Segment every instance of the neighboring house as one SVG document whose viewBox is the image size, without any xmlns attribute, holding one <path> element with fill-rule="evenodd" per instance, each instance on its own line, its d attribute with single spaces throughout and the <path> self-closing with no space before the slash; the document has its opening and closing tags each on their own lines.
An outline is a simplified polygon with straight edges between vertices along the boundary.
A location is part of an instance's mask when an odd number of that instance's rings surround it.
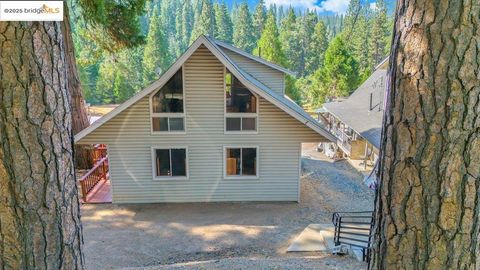
<svg viewBox="0 0 480 270">
<path fill-rule="evenodd" d="M 185 202 L 232 201 L 300 201 L 301 142 L 335 141 L 335 137 L 322 125 L 284 94 L 284 76 L 292 72 L 209 37 L 201 36 L 189 48 L 158 80 L 75 136 L 75 144 L 107 144 L 110 174 L 114 203 Z"/>
<path fill-rule="evenodd" d="M 373 164 L 378 156 L 380 146 L 382 121 L 384 105 L 383 104 L 386 87 L 388 62 L 386 58 L 382 63 L 379 64 L 373 73 L 360 87 L 345 100 L 332 102 L 324 104 L 322 109 L 317 111 L 324 122 L 327 122 L 329 130 L 336 135 L 338 149 L 351 159 L 356 160 L 364 160 L 364 165 Z"/>
</svg>

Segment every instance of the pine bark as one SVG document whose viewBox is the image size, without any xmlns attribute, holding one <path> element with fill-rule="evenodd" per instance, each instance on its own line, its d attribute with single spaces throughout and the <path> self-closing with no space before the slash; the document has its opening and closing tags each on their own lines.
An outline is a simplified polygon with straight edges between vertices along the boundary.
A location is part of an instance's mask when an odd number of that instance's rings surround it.
<svg viewBox="0 0 480 270">
<path fill-rule="evenodd" d="M 76 62 L 74 46 L 70 23 L 68 4 L 65 1 L 64 8 L 64 19 L 62 23 L 62 29 L 66 54 L 66 58 L 68 70 L 67 76 L 68 88 L 71 97 L 72 119 L 72 130 L 74 135 L 86 128 L 90 125 L 86 108 L 82 89 Z M 76 168 L 88 169 L 93 166 L 93 153 L 90 148 L 82 145 L 75 145 L 75 162 Z"/>
<path fill-rule="evenodd" d="M 480 269 L 479 261 L 480 163 L 480 1 L 441 0 L 425 1 L 399 0 L 397 4 L 396 20 L 390 60 L 389 83 L 380 162 L 380 183 L 377 196 L 374 247 L 370 269 Z"/>
<path fill-rule="evenodd" d="M 78 193 L 74 172 L 72 142 L 72 122 L 67 85 L 67 65 L 61 23 L 55 22 L 0 22 L 0 210 L 0 269 L 83 269 L 84 262 L 81 250 L 83 242 Z"/>
</svg>

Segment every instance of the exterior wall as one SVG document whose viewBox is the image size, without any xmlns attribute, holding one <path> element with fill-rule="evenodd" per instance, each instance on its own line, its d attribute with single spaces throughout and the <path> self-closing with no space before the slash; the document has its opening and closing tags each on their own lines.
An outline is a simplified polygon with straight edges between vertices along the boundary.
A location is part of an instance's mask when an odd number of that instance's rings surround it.
<svg viewBox="0 0 480 270">
<path fill-rule="evenodd" d="M 186 121 L 186 135 L 151 135 L 149 108 L 149 96 L 145 97 L 82 139 L 79 143 L 83 144 L 104 143 L 108 145 L 108 150 L 113 191 L 113 199 L 115 203 L 221 201 L 297 201 L 299 197 L 299 159 L 301 142 L 318 142 L 326 139 L 264 99 L 260 98 L 258 129 L 258 134 L 228 135 L 224 133 L 224 94 L 223 65 L 202 45 L 184 65 L 184 81 Z M 259 145 L 259 180 L 241 180 L 223 179 L 223 148 L 227 145 Z M 151 146 L 188 146 L 189 180 L 153 180 Z"/>
<path fill-rule="evenodd" d="M 284 73 L 243 56 L 227 49 L 223 48 L 221 49 L 233 60 L 234 60 L 239 67 L 265 85 L 279 94 L 284 95 Z"/>
<path fill-rule="evenodd" d="M 363 159 L 365 155 L 366 142 L 363 138 L 359 137 L 357 138 L 359 139 L 351 141 L 351 148 L 350 159 L 356 160 Z"/>
</svg>

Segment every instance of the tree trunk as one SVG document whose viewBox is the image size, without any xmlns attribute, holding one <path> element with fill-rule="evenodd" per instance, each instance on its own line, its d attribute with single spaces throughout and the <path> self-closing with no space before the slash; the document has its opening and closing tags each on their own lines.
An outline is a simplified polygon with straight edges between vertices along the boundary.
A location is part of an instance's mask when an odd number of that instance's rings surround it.
<svg viewBox="0 0 480 270">
<path fill-rule="evenodd" d="M 67 87 L 67 65 L 61 23 L 55 22 L 0 22 L 0 213 L 0 269 L 82 269 L 84 262 L 81 249 L 83 243 L 80 219 L 78 192 L 74 174 L 72 142 L 71 117 Z"/>
<path fill-rule="evenodd" d="M 68 73 L 67 74 L 68 89 L 71 97 L 72 119 L 72 130 L 74 135 L 76 134 L 90 125 L 88 117 L 80 81 L 78 70 L 76 65 L 76 61 L 69 16 L 68 6 L 66 2 L 64 4 L 64 19 L 62 23 L 62 29 L 64 40 L 66 55 L 66 61 Z M 75 164 L 77 168 L 88 169 L 93 166 L 93 153 L 90 148 L 78 144 L 75 148 Z"/>
<path fill-rule="evenodd" d="M 476 1 L 443 0 L 429 1 L 398 0 L 393 42 L 391 53 L 386 115 L 384 121 L 380 166 L 380 182 L 376 203 L 375 239 L 371 269 L 479 269 L 478 257 L 479 253 L 480 207 L 480 78 L 480 3 Z"/>
</svg>

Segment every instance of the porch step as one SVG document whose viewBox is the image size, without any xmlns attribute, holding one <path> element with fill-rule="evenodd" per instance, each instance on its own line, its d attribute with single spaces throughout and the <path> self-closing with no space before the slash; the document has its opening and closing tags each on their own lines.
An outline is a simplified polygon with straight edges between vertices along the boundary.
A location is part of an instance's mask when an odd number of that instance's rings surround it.
<svg viewBox="0 0 480 270">
<path fill-rule="evenodd" d="M 327 251 L 327 248 L 325 244 L 325 241 L 322 235 L 320 234 L 317 225 L 319 224 L 311 224 L 306 227 L 287 249 L 287 252 L 304 252 L 323 251 Z"/>
</svg>

